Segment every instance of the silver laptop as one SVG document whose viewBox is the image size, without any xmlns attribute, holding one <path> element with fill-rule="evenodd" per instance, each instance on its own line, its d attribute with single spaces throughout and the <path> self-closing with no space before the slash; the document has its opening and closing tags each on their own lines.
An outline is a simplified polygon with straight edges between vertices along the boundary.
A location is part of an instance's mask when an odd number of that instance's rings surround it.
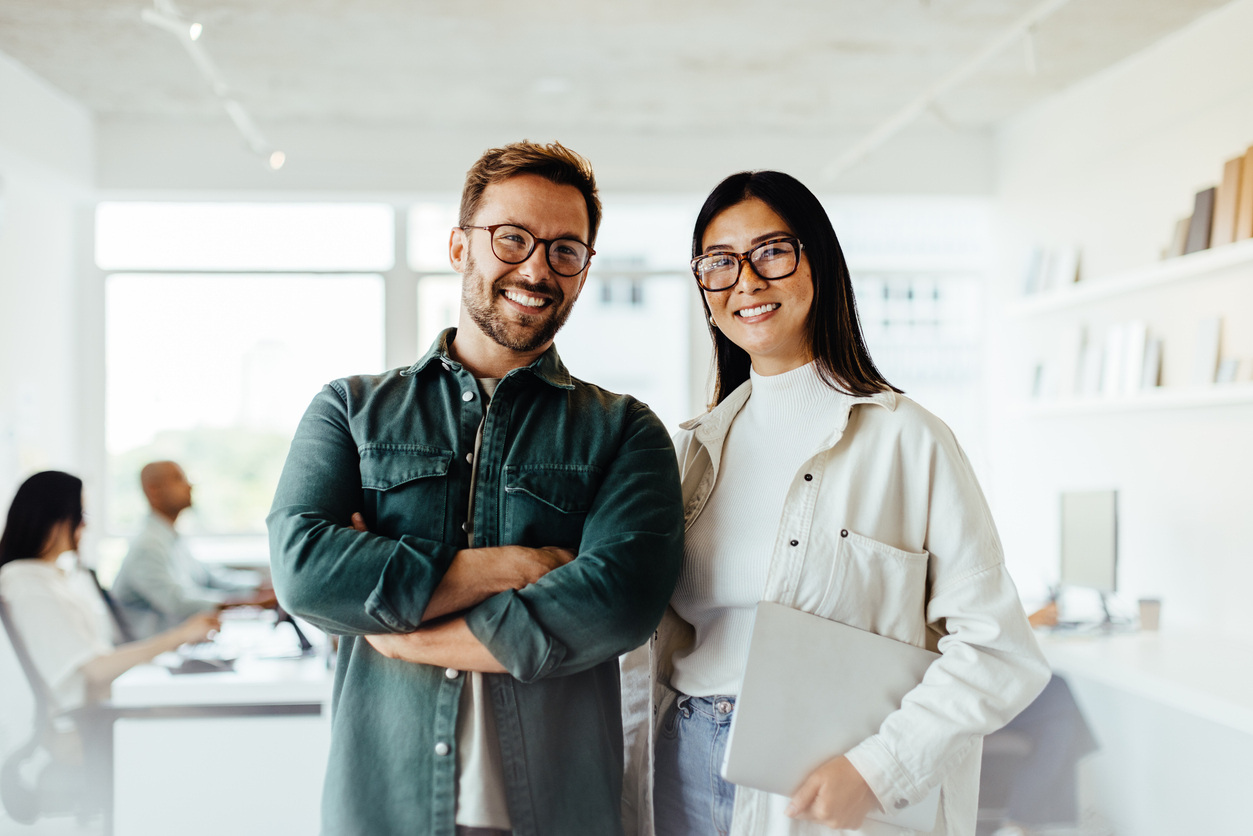
<svg viewBox="0 0 1253 836">
<path fill-rule="evenodd" d="M 886 716 L 900 707 L 904 696 L 915 687 L 939 654 L 774 603 L 763 602 L 758 605 L 743 684 L 735 707 L 722 774 L 727 781 L 790 797 L 811 771 L 831 758 L 843 754 L 877 732 Z M 921 802 L 900 810 L 874 811 L 868 818 L 926 833 L 934 828 L 941 790 L 937 785 Z"/>
</svg>

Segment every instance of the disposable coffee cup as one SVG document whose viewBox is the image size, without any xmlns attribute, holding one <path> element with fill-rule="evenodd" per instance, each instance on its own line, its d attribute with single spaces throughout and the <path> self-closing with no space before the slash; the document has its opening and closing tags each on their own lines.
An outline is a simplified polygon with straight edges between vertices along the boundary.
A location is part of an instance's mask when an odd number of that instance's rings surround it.
<svg viewBox="0 0 1253 836">
<path fill-rule="evenodd" d="M 1146 631 L 1155 631 L 1159 629 L 1160 622 L 1161 600 L 1156 598 L 1142 598 L 1138 601 L 1140 629 Z"/>
</svg>

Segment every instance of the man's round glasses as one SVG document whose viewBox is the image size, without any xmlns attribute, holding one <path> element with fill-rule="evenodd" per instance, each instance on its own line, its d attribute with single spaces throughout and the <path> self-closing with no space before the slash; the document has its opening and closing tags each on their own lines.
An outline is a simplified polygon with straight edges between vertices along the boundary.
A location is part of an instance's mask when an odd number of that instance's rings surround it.
<svg viewBox="0 0 1253 836">
<path fill-rule="evenodd" d="M 525 262 L 532 254 L 538 242 L 545 245 L 548 265 L 556 274 L 567 277 L 575 276 L 585 269 L 595 251 L 588 245 L 576 239 L 569 238 L 547 239 L 539 238 L 524 227 L 514 224 L 497 224 L 488 226 L 462 226 L 463 230 L 475 229 L 489 231 L 493 253 L 501 261 L 508 264 L 519 264 Z"/>
<path fill-rule="evenodd" d="M 691 259 L 691 269 L 699 285 L 705 290 L 713 292 L 731 289 L 737 282 L 745 261 L 749 261 L 753 270 L 761 279 L 772 280 L 785 278 L 795 273 L 803 246 L 797 238 L 787 237 L 764 242 L 743 253 L 721 251 L 704 254 Z"/>
</svg>

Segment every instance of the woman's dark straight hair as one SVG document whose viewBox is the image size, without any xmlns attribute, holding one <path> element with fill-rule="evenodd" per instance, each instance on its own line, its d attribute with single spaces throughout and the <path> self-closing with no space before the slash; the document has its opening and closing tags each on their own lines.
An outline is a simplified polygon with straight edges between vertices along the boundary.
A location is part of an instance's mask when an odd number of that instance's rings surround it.
<svg viewBox="0 0 1253 836">
<path fill-rule="evenodd" d="M 82 497 L 83 483 L 78 477 L 59 471 L 43 471 L 30 476 L 18 489 L 9 510 L 3 533 L 0 537 L 0 567 L 15 559 L 38 557 L 48 542 L 53 529 L 60 523 L 68 521 L 75 530 L 83 518 Z"/>
<path fill-rule="evenodd" d="M 869 356 L 859 321 L 849 271 L 830 219 L 814 194 L 794 177 L 777 171 L 754 171 L 735 173 L 722 181 L 705 200 L 694 227 L 692 257 L 702 254 L 705 230 L 718 214 L 746 200 L 757 198 L 778 214 L 802 243 L 810 268 L 814 288 L 813 299 L 807 319 L 808 343 L 820 377 L 834 389 L 862 397 L 889 390 L 902 393 L 884 378 Z M 714 406 L 720 403 L 749 377 L 751 362 L 748 353 L 736 345 L 711 323 L 709 327 L 714 344 L 716 382 Z M 710 312 L 703 291 L 701 297 L 708 322 Z"/>
</svg>

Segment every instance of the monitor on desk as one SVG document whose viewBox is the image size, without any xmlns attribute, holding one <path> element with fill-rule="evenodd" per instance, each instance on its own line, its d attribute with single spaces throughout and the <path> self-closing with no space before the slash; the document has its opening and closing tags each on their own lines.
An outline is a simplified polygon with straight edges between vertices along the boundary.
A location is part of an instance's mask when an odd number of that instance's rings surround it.
<svg viewBox="0 0 1253 836">
<path fill-rule="evenodd" d="M 1113 490 L 1062 492 L 1060 510 L 1061 528 L 1060 583 L 1063 588 L 1085 588 L 1099 592 L 1106 625 L 1111 621 L 1107 599 L 1117 588 L 1118 529 L 1117 520 L 1117 491 Z"/>
</svg>

